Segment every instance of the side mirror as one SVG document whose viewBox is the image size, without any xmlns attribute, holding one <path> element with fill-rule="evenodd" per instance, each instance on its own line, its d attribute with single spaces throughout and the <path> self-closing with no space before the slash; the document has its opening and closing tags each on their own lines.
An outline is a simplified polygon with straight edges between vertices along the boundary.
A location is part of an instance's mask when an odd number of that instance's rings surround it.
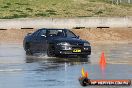
<svg viewBox="0 0 132 88">
<path fill-rule="evenodd" d="M 78 40 L 80 37 L 81 36 L 77 36 Z"/>
<path fill-rule="evenodd" d="M 41 37 L 46 37 L 46 35 L 41 35 Z"/>
<path fill-rule="evenodd" d="M 26 35 L 31 35 L 33 33 L 29 33 Z"/>
</svg>

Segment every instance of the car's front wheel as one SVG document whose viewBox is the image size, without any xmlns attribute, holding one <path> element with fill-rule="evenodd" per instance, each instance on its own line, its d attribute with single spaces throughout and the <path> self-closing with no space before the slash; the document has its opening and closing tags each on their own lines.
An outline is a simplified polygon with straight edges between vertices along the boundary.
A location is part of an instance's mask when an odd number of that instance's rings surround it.
<svg viewBox="0 0 132 88">
<path fill-rule="evenodd" d="M 55 50 L 53 46 L 49 46 L 47 50 L 47 55 L 50 57 L 54 57 L 55 55 Z"/>
</svg>

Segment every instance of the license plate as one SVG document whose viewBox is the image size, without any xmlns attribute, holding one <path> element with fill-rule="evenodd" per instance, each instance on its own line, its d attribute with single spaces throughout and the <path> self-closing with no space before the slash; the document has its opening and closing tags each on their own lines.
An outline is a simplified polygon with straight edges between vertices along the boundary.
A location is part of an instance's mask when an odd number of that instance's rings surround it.
<svg viewBox="0 0 132 88">
<path fill-rule="evenodd" d="M 81 49 L 74 49 L 73 52 L 77 53 L 81 52 Z"/>
</svg>

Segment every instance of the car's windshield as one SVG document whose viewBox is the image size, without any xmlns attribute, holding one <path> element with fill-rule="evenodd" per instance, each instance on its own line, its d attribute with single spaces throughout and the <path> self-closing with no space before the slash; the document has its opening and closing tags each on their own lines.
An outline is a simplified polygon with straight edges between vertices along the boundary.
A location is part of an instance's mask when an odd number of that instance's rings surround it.
<svg viewBox="0 0 132 88">
<path fill-rule="evenodd" d="M 49 37 L 65 37 L 65 35 L 64 30 L 60 29 L 61 30 L 56 29 L 58 30 L 53 29 L 55 30 L 47 30 L 46 36 L 47 35 Z"/>
<path fill-rule="evenodd" d="M 50 29 L 52 30 L 47 30 L 46 35 L 48 37 L 63 37 L 76 38 L 77 37 L 73 32 L 69 30 L 57 29 Z"/>
<path fill-rule="evenodd" d="M 68 30 L 66 32 L 67 37 L 76 38 L 77 37 L 72 31 Z"/>
</svg>

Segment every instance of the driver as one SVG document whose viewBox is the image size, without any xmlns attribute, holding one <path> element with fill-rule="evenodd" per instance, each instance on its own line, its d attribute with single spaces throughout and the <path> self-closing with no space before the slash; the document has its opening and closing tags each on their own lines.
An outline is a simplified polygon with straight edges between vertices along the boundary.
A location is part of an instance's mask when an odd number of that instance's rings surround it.
<svg viewBox="0 0 132 88">
<path fill-rule="evenodd" d="M 62 36 L 60 37 L 64 36 L 63 31 L 62 30 L 58 30 L 57 36 Z"/>
</svg>

